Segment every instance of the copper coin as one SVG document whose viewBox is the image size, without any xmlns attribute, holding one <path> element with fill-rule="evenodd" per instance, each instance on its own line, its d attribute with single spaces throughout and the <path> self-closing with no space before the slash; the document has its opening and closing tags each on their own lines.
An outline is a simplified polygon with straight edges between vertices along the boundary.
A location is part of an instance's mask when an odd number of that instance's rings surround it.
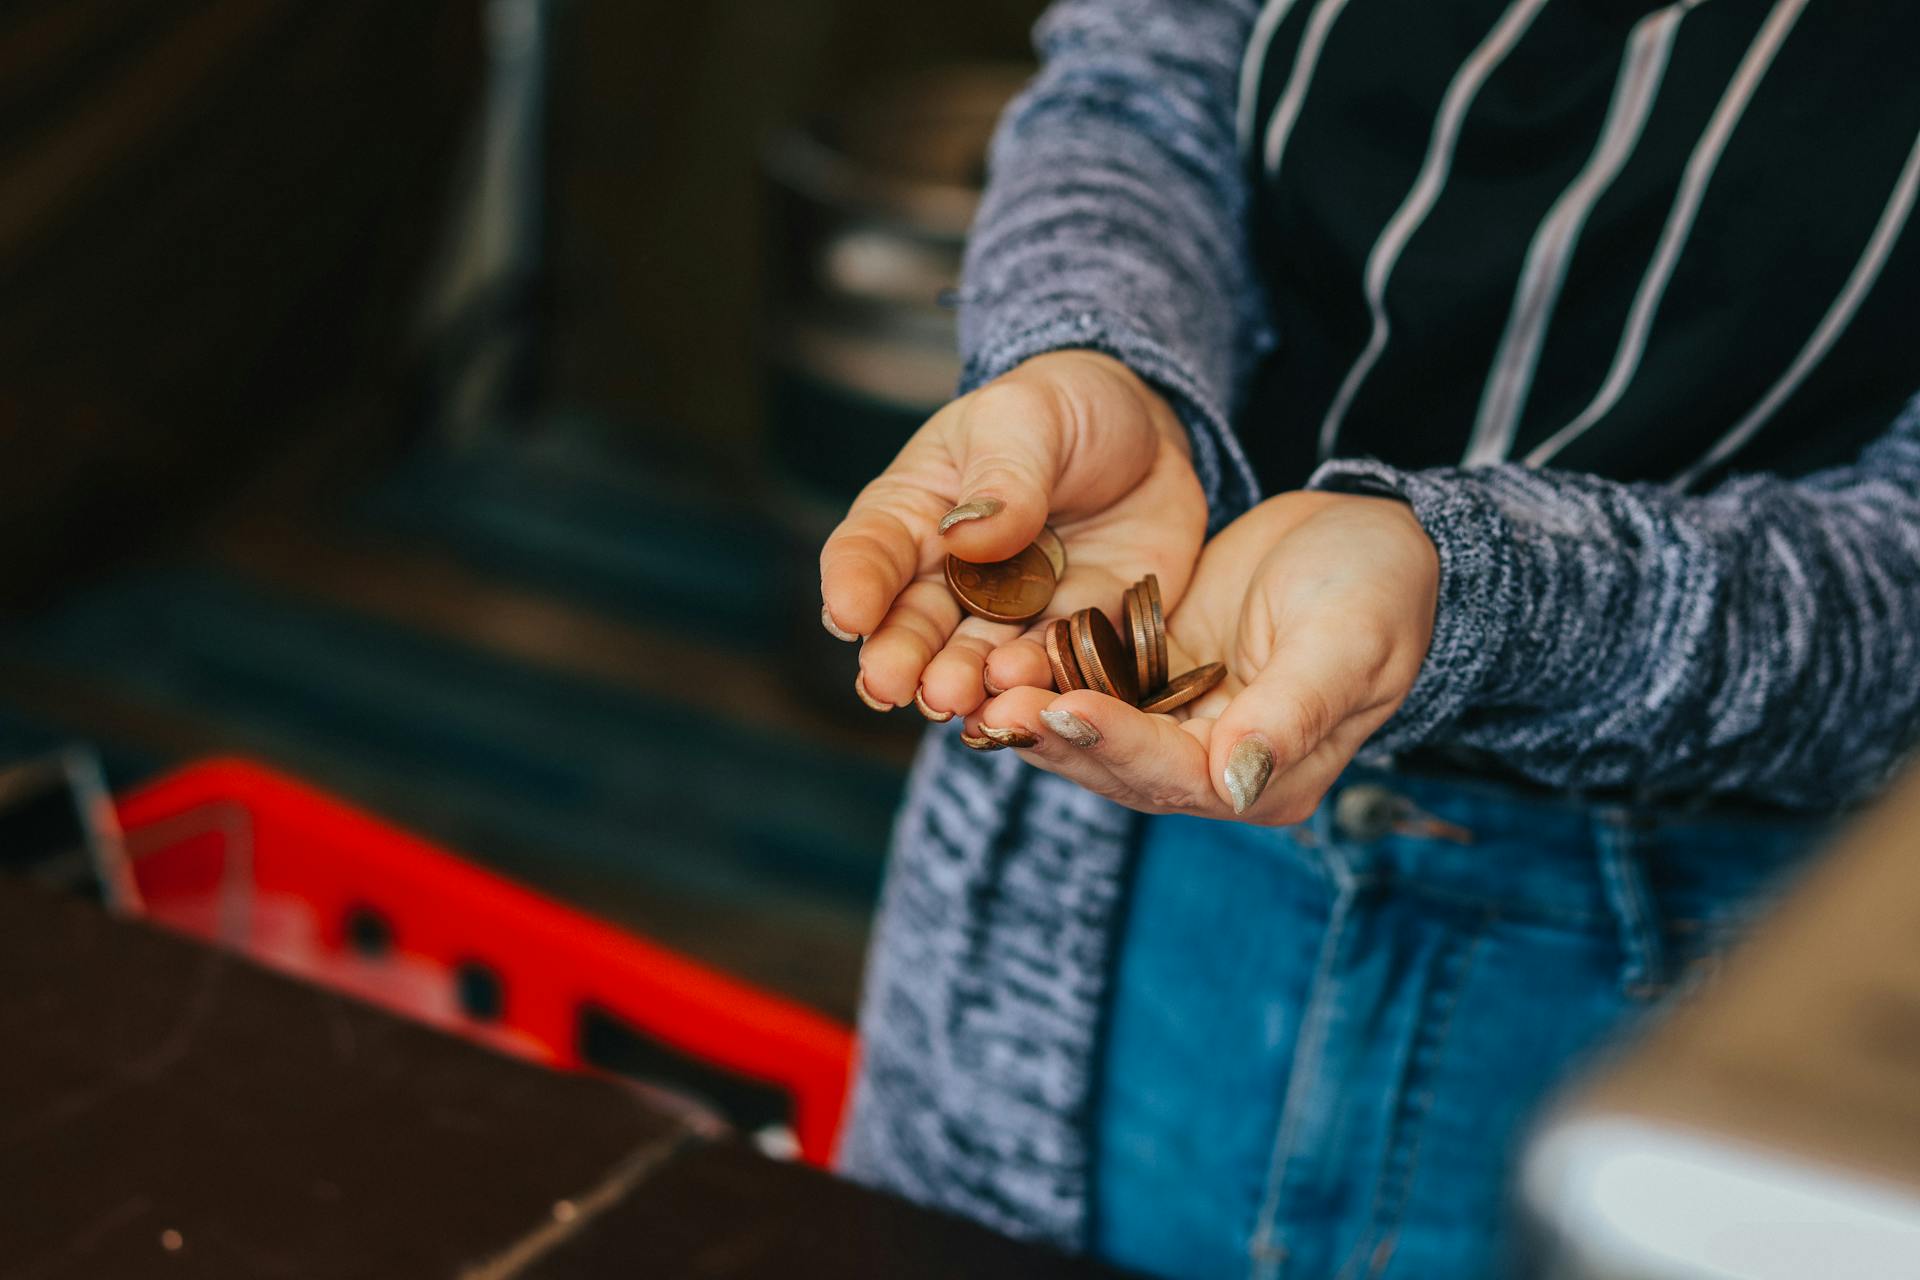
<svg viewBox="0 0 1920 1280">
<path fill-rule="evenodd" d="M 1070 623 L 1065 619 L 1058 619 L 1047 625 L 1045 636 L 1045 649 L 1052 672 L 1056 691 L 1062 693 L 1086 688 L 1087 684 L 1082 677 L 1074 654 Z"/>
<path fill-rule="evenodd" d="M 1165 713 L 1192 702 L 1217 686 L 1225 676 L 1226 669 L 1222 663 L 1214 662 L 1186 672 L 1172 679 L 1165 687 L 1154 692 L 1140 701 L 1138 709 L 1150 713 Z"/>
<path fill-rule="evenodd" d="M 1148 573 L 1143 580 L 1150 635 L 1153 643 L 1154 668 L 1151 685 L 1156 688 L 1168 681 L 1169 667 L 1165 622 L 1159 585 L 1156 574 Z"/>
<path fill-rule="evenodd" d="M 1146 690 L 1154 687 L 1152 666 L 1153 656 L 1153 643 L 1148 621 L 1144 587 L 1138 584 L 1128 589 L 1124 597 L 1126 628 L 1122 631 L 1123 638 L 1130 641 L 1128 646 L 1134 661 L 1137 689 Z"/>
<path fill-rule="evenodd" d="M 951 590 L 969 613 L 992 621 L 1008 623 L 1026 622 L 1043 612 L 1051 600 L 1056 582 L 1050 562 L 1038 546 L 1031 544 L 1009 560 L 980 564 L 963 561 L 951 555 L 946 560 L 946 579 Z"/>
<path fill-rule="evenodd" d="M 1133 619 L 1138 611 L 1140 620 L 1139 633 L 1135 639 L 1135 676 L 1139 677 L 1141 690 L 1152 689 L 1158 682 L 1154 677 L 1154 626 L 1146 614 L 1146 583 L 1137 582 L 1127 588 L 1127 629 L 1133 629 Z"/>
<path fill-rule="evenodd" d="M 1069 620 L 1070 648 L 1080 672 L 1088 687 L 1103 693 L 1111 693 L 1111 686 L 1106 680 L 1097 655 L 1085 630 L 1087 625 L 1086 616 L 1095 611 L 1087 609 L 1072 615 Z"/>
<path fill-rule="evenodd" d="M 1034 543 L 1046 557 L 1054 572 L 1056 581 L 1064 578 L 1068 564 L 1064 543 L 1057 533 L 1049 526 L 1043 526 Z"/>
<path fill-rule="evenodd" d="M 1081 673 L 1090 688 L 1130 703 L 1136 702 L 1139 693 L 1131 661 L 1120 642 L 1118 634 L 1104 614 L 1096 609 L 1088 608 L 1075 613 L 1070 621 L 1073 650 L 1079 661 Z"/>
</svg>

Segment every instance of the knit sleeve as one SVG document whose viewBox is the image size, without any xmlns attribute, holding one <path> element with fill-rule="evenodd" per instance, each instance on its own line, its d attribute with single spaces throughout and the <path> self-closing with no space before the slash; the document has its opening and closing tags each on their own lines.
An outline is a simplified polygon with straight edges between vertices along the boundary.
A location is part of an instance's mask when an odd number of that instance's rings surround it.
<svg viewBox="0 0 1920 1280">
<path fill-rule="evenodd" d="M 1258 490 L 1228 421 L 1253 361 L 1266 340 L 1261 298 L 1246 239 L 1247 190 L 1235 135 L 1236 85 L 1257 4 L 1250 0 L 1057 0 L 1035 31 L 1043 69 L 1003 117 L 992 148 L 988 189 L 970 239 L 960 303 L 965 391 L 1035 355 L 1064 348 L 1092 348 L 1120 358 L 1169 397 L 1193 436 L 1195 463 L 1217 525 L 1252 504 Z"/>
<path fill-rule="evenodd" d="M 1410 697 L 1369 746 L 1389 753 L 1432 742 L 1483 750 L 1539 782 L 1571 788 L 1629 787 L 1650 794 L 1737 793 L 1795 807 L 1823 807 L 1860 798 L 1900 763 L 1920 730 L 1920 398 L 1851 465 L 1799 478 L 1740 476 L 1703 495 L 1522 466 L 1402 471 L 1372 462 L 1335 461 L 1319 469 L 1312 487 L 1398 494 L 1410 503 L 1440 552 L 1440 597 L 1432 646 Z"/>
</svg>

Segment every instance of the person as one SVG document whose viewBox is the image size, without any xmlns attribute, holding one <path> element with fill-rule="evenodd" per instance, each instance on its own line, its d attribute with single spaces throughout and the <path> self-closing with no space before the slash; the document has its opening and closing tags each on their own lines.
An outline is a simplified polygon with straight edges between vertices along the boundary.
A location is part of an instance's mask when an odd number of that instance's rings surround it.
<svg viewBox="0 0 1920 1280">
<path fill-rule="evenodd" d="M 1011 1231 L 1162 1276 L 1482 1276 L 1516 1263 L 1502 1206 L 1515 1143 L 1554 1085 L 1605 1037 L 1698 973 L 1840 812 L 1877 789 L 1915 739 L 1920 628 L 1920 415 L 1910 346 L 1920 251 L 1908 226 L 1920 170 L 1920 88 L 1900 57 L 1920 13 L 1877 13 L 1871 24 L 1804 0 L 1059 0 L 1036 32 L 1044 68 L 1002 120 L 960 294 L 966 393 L 933 417 L 861 494 L 820 555 L 824 623 L 861 646 L 856 691 L 872 706 L 916 705 L 934 721 L 900 818 L 864 996 L 861 1069 L 839 1160 L 849 1175 Z M 1179 716 L 1151 716 L 1089 691 L 1054 694 L 1036 631 L 965 617 L 940 580 L 942 560 L 1009 557 L 1051 521 L 1070 557 L 1048 615 L 1116 605 L 1126 584 L 1153 571 L 1169 604 L 1173 668 L 1221 659 L 1229 679 Z"/>
</svg>

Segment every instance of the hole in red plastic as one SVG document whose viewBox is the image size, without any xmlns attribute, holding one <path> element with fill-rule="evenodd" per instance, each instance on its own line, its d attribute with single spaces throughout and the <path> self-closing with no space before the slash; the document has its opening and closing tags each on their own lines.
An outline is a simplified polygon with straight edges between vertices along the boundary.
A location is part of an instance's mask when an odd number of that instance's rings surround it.
<svg viewBox="0 0 1920 1280">
<path fill-rule="evenodd" d="M 495 970 L 482 962 L 470 960 L 462 963 L 456 971 L 455 980 L 457 996 L 461 1010 L 472 1020 L 487 1022 L 498 1020 L 504 1014 L 505 1000 L 503 981 Z"/>
<path fill-rule="evenodd" d="M 389 953 L 393 946 L 393 932 L 385 917 L 369 906 L 357 905 L 349 909 L 346 917 L 345 932 L 350 946 L 361 955 L 368 958 L 380 958 Z"/>
</svg>

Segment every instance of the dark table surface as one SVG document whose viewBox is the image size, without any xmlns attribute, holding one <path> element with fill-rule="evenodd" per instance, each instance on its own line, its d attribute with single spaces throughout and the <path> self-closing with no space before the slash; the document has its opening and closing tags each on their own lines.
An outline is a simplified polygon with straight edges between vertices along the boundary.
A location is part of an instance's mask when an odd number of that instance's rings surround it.
<svg viewBox="0 0 1920 1280">
<path fill-rule="evenodd" d="M 1010 1276 L 1092 1275 L 1091 1268 L 794 1165 L 778 1163 L 704 1130 L 622 1082 L 546 1072 L 140 924 L 112 920 L 94 907 L 0 879 L 0 1278 L 113 1277 L 535 1277 Z"/>
</svg>

